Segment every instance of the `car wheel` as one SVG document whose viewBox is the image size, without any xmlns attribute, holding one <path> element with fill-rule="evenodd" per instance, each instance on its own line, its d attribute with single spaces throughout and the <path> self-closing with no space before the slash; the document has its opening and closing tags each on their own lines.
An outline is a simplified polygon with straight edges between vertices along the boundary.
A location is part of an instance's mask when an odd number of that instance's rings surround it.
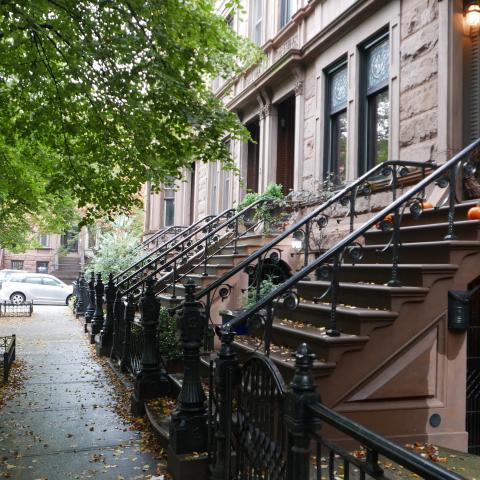
<svg viewBox="0 0 480 480">
<path fill-rule="evenodd" d="M 66 301 L 66 305 L 68 306 L 72 297 L 72 295 L 68 295 L 70 296 L 67 296 Z"/>
<path fill-rule="evenodd" d="M 15 292 L 10 295 L 10 300 L 13 304 L 17 304 L 17 305 L 25 303 L 26 298 L 24 294 L 20 292 Z"/>
</svg>

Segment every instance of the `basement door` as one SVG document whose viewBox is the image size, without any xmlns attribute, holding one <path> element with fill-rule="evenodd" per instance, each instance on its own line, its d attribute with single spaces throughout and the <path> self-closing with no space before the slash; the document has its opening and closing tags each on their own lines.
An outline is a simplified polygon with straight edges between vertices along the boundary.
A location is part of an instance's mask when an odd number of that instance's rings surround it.
<svg viewBox="0 0 480 480">
<path fill-rule="evenodd" d="M 467 393 L 466 418 L 466 428 L 469 435 L 468 446 L 469 453 L 480 455 L 480 285 L 477 286 L 471 290 L 472 298 L 471 325 L 468 332 L 467 341 Z"/>
</svg>

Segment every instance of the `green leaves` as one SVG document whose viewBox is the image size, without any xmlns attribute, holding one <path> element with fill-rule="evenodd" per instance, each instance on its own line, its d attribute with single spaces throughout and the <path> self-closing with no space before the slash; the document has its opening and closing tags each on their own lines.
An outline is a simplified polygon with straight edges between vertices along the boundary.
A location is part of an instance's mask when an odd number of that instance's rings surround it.
<svg viewBox="0 0 480 480">
<path fill-rule="evenodd" d="M 27 201 L 32 212 L 47 192 L 55 198 L 70 198 L 85 209 L 85 221 L 89 222 L 102 216 L 128 212 L 132 206 L 139 203 L 138 192 L 147 179 L 158 186 L 171 177 L 179 177 L 181 171 L 194 159 L 204 161 L 221 161 L 231 166 L 230 154 L 223 141 L 226 135 L 245 140 L 247 133 L 234 114 L 226 110 L 222 102 L 214 97 L 209 88 L 209 81 L 218 76 L 227 78 L 237 74 L 258 59 L 259 52 L 246 40 L 239 38 L 215 12 L 213 0 L 118 0 L 114 2 L 79 0 L 13 0 L 0 3 L 0 129 L 0 155 L 7 153 L 10 164 L 15 157 L 15 172 L 23 189 L 13 192 L 0 186 L 1 209 L 12 209 L 10 202 Z M 35 161 L 24 155 L 27 148 L 38 150 Z M 33 172 L 40 185 L 30 180 Z"/>
</svg>

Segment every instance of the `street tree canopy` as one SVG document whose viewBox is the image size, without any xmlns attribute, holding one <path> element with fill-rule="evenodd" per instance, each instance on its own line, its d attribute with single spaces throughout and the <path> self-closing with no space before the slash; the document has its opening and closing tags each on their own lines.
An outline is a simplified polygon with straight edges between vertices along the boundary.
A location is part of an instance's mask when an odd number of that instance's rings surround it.
<svg viewBox="0 0 480 480">
<path fill-rule="evenodd" d="M 71 220 L 71 206 L 79 206 L 85 213 L 84 222 L 128 211 L 139 199 L 140 187 L 148 180 L 156 187 L 181 176 L 182 169 L 189 166 L 193 159 L 203 161 L 221 161 L 229 168 L 231 160 L 224 142 L 225 135 L 246 139 L 246 131 L 233 113 L 229 112 L 210 90 L 209 81 L 217 76 L 229 77 L 243 70 L 258 59 L 258 51 L 231 30 L 223 18 L 215 13 L 213 0 L 0 0 L 0 244 L 6 248 L 19 241 L 22 225 L 43 222 L 58 227 Z"/>
</svg>

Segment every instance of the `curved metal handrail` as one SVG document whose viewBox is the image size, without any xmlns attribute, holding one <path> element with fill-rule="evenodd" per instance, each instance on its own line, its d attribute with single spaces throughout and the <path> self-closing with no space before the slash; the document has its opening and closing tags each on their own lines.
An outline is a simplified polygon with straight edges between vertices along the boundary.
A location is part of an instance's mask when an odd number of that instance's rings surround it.
<svg viewBox="0 0 480 480">
<path fill-rule="evenodd" d="M 179 227 L 175 226 L 169 227 L 173 230 L 179 228 L 184 229 L 166 242 L 150 252 L 135 263 L 114 277 L 113 281 L 117 284 L 125 279 L 125 275 L 132 270 L 137 269 L 141 264 L 145 267 L 149 265 L 143 265 L 145 261 L 156 254 L 160 255 L 151 261 L 153 262 L 165 254 L 162 250 L 169 246 L 169 247 L 176 246 L 178 239 L 184 239 L 193 229 L 195 234 L 204 227 L 199 227 L 200 224 L 211 220 L 215 216 L 209 215 L 199 220 L 189 227 Z"/>
<path fill-rule="evenodd" d="M 411 472 L 421 476 L 426 479 L 437 480 L 465 480 L 463 477 L 454 472 L 451 472 L 415 454 L 379 435 L 369 430 L 360 424 L 342 415 L 327 407 L 317 401 L 306 406 L 312 419 L 317 418 L 346 434 L 357 441 L 363 446 L 397 463 Z"/>
<path fill-rule="evenodd" d="M 376 175 L 386 168 L 393 166 L 421 168 L 425 169 L 436 167 L 432 162 L 418 162 L 408 161 L 390 160 L 376 166 L 364 174 L 352 183 L 341 190 L 304 217 L 298 222 L 287 229 L 241 262 L 236 265 L 221 277 L 213 282 L 203 289 L 195 296 L 198 301 L 222 285 L 230 278 L 247 267 L 254 261 L 262 257 L 263 254 L 274 248 L 283 240 L 288 237 L 314 219 L 331 206 L 355 191 L 358 187 L 363 185 L 371 177 Z M 355 195 L 349 195 L 354 199 Z"/>
<path fill-rule="evenodd" d="M 161 271 L 173 265 L 174 270 L 173 274 L 175 277 L 175 270 L 176 262 L 184 255 L 195 250 L 204 243 L 208 242 L 208 238 L 213 238 L 219 231 L 232 225 L 245 215 L 249 210 L 257 208 L 260 204 L 271 202 L 271 199 L 259 199 L 241 211 L 231 216 L 223 223 L 208 231 L 205 236 L 195 242 L 186 248 L 159 267 L 154 269 L 146 276 L 123 292 L 124 296 L 131 293 L 141 286 L 147 279 L 153 277 Z M 218 221 L 218 216 L 206 225 L 203 228 L 207 228 Z M 226 211 L 235 212 L 234 208 Z"/>
<path fill-rule="evenodd" d="M 210 229 L 213 225 L 224 217 L 231 218 L 235 210 L 233 209 L 228 209 L 223 212 L 215 216 L 189 234 L 185 236 L 183 232 L 179 235 L 183 237 L 180 241 L 170 246 L 159 256 L 153 259 L 149 262 L 120 281 L 116 286 L 119 288 L 138 276 L 153 265 L 159 263 L 162 258 L 167 258 L 168 255 L 176 250 L 181 246 L 183 253 L 190 250 L 189 246 L 186 248 L 182 247 L 184 243 L 189 241 L 200 232 L 207 230 L 206 235 L 202 239 L 206 236 L 210 235 Z M 169 262 L 162 264 L 161 268 L 154 267 L 154 271 L 146 275 L 132 287 L 128 287 L 122 294 L 127 295 L 137 288 L 149 278 L 150 278 L 171 263 Z M 196 225 L 205 220 L 203 219 L 194 224 Z M 207 219 L 210 217 L 204 217 Z"/>
<path fill-rule="evenodd" d="M 444 179 L 450 186 L 450 203 L 448 217 L 448 233 L 445 239 L 450 240 L 455 238 L 453 231 L 454 223 L 456 171 L 454 167 L 468 155 L 480 146 L 480 138 L 458 153 L 451 159 L 437 168 L 429 175 L 416 184 L 412 189 L 398 197 L 389 205 L 368 219 L 363 225 L 352 232 L 294 275 L 281 284 L 274 290 L 257 301 L 255 305 L 240 314 L 220 327 L 221 331 L 227 333 L 236 327 L 246 322 L 250 317 L 288 292 L 301 280 L 330 260 L 338 258 L 346 248 L 353 245 L 360 246 L 354 241 L 366 233 L 372 227 L 382 221 L 389 213 L 399 213 L 399 208 L 406 202 L 425 190 L 428 185 L 441 178 L 447 172 L 451 169 L 448 181 Z M 338 194 L 333 197 L 337 199 L 342 195 Z M 398 219 L 395 223 L 399 229 Z M 283 239 L 288 235 L 282 235 Z M 293 232 L 292 228 L 287 231 Z M 397 220 L 400 215 L 396 215 Z M 264 246 L 262 250 L 267 250 Z"/>
</svg>

